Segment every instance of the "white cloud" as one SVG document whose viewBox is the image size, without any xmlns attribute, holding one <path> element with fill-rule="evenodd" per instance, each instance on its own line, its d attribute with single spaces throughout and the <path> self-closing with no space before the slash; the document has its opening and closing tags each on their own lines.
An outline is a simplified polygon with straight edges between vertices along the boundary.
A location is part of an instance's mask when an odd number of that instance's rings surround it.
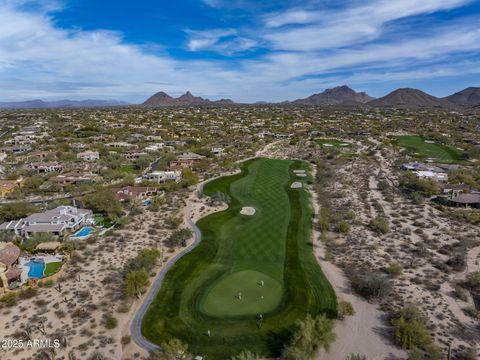
<svg viewBox="0 0 480 360">
<path fill-rule="evenodd" d="M 435 27 L 434 31 L 422 32 L 422 36 L 406 37 L 401 40 L 364 43 L 367 39 L 378 38 L 385 23 L 401 17 L 449 8 L 466 3 L 460 0 L 427 1 L 421 2 L 410 0 L 375 1 L 380 5 L 378 9 L 372 9 L 367 5 L 342 11 L 344 15 L 349 11 L 353 22 L 352 28 L 343 29 L 345 21 L 340 15 L 335 22 L 331 15 L 320 12 L 306 12 L 302 14 L 300 9 L 288 16 L 261 18 L 265 27 L 246 32 L 242 29 L 219 29 L 196 31 L 188 30 L 188 47 L 191 51 L 212 50 L 232 57 L 228 61 L 212 60 L 178 60 L 173 58 L 158 45 L 155 54 L 147 52 L 145 48 L 125 42 L 120 33 L 105 31 L 66 30 L 56 27 L 50 11 L 44 8 L 34 12 L 20 11 L 17 6 L 22 0 L 0 0 L 0 100 L 43 98 L 113 98 L 138 100 L 160 90 L 178 94 L 188 89 L 198 95 L 210 97 L 231 97 L 237 101 L 276 100 L 291 98 L 329 82 L 346 83 L 363 83 L 370 77 L 373 82 L 389 77 L 396 80 L 458 75 L 466 68 L 472 74 L 480 73 L 475 63 L 457 62 L 465 66 L 441 65 L 452 56 L 467 57 L 480 52 L 480 31 L 473 18 L 468 21 L 451 21 L 448 27 Z M 252 59 L 237 58 L 232 54 L 257 48 L 269 35 L 274 47 L 282 50 L 263 49 L 265 54 Z M 377 11 L 375 18 L 382 19 L 371 24 L 369 11 Z M 432 70 L 414 70 L 431 62 Z M 319 29 L 319 21 L 329 26 Z M 287 26 L 293 24 L 302 24 L 300 28 Z M 353 74 L 341 75 L 347 70 Z"/>
<path fill-rule="evenodd" d="M 425 0 L 421 1 L 415 0 L 376 0 L 369 2 L 365 5 L 354 6 L 339 10 L 321 11 L 310 11 L 298 9 L 290 10 L 266 16 L 264 21 L 267 28 L 281 28 L 273 31 L 266 31 L 263 36 L 276 49 L 283 50 L 308 51 L 347 46 L 372 40 L 379 37 L 382 33 L 384 26 L 389 22 L 411 16 L 431 13 L 444 10 L 449 10 L 468 3 L 473 0 Z M 306 26 L 283 28 L 279 27 L 293 24 Z"/>
</svg>

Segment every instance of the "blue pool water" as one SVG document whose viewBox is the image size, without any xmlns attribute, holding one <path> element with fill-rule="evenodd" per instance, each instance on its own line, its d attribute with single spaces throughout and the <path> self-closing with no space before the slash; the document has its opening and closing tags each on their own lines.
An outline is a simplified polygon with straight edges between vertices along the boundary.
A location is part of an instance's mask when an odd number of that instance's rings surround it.
<svg viewBox="0 0 480 360">
<path fill-rule="evenodd" d="M 73 237 L 84 237 L 90 235 L 94 230 L 93 228 L 89 227 L 83 227 L 83 228 L 74 234 Z"/>
<path fill-rule="evenodd" d="M 30 261 L 25 264 L 25 265 L 29 266 L 29 268 L 28 277 L 38 279 L 43 278 L 44 274 L 45 264 L 43 261 Z"/>
</svg>

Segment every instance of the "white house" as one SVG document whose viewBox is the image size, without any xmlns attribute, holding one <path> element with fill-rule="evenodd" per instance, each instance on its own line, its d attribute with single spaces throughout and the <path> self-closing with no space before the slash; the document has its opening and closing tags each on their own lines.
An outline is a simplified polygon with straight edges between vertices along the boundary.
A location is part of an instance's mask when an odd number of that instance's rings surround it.
<svg viewBox="0 0 480 360">
<path fill-rule="evenodd" d="M 146 146 L 144 150 L 148 152 L 156 152 L 162 149 L 163 147 L 163 143 L 154 143 L 156 144 L 151 144 L 147 146 Z"/>
<path fill-rule="evenodd" d="M 96 151 L 86 151 L 77 154 L 77 159 L 80 159 L 86 161 L 94 161 L 99 160 L 100 156 L 98 152 Z"/>
<path fill-rule="evenodd" d="M 33 234 L 38 233 L 49 233 L 55 236 L 58 236 L 72 233 L 87 223 L 93 216 L 92 211 L 87 209 L 80 209 L 70 206 L 59 206 L 57 208 L 40 213 L 36 213 L 22 219 L 6 222 L 0 225 L 0 230 L 9 231 L 13 231 L 18 235 L 27 238 Z"/>
<path fill-rule="evenodd" d="M 414 175 L 415 174 L 417 178 L 423 179 L 434 180 L 442 182 L 444 182 L 448 181 L 448 174 L 444 173 L 439 173 L 426 170 L 428 171 L 414 171 Z"/>
<path fill-rule="evenodd" d="M 180 182 L 182 177 L 182 172 L 180 171 L 154 171 L 143 175 L 143 180 L 154 181 L 160 183 L 166 182 L 167 181 L 171 181 Z"/>
</svg>

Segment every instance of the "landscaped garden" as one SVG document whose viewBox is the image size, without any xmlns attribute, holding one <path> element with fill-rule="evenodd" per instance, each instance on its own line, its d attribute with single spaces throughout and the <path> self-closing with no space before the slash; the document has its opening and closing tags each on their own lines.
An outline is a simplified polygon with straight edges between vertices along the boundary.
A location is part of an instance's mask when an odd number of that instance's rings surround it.
<svg viewBox="0 0 480 360">
<path fill-rule="evenodd" d="M 308 192 L 303 188 L 291 188 L 292 183 L 301 181 L 305 183 L 311 180 L 307 163 L 299 161 L 273 160 L 260 158 L 242 163 L 242 172 L 236 175 L 219 178 L 205 185 L 204 193 L 209 196 L 223 192 L 230 201 L 228 210 L 207 216 L 197 223 L 202 233 L 202 241 L 194 250 L 180 259 L 167 274 L 161 289 L 143 319 L 142 328 L 143 335 L 152 342 L 160 345 L 173 339 L 179 339 L 189 345 L 189 352 L 206 356 L 210 359 L 224 359 L 245 349 L 269 357 L 278 356 L 288 339 L 291 330 L 296 321 L 310 314 L 314 316 L 324 312 L 333 318 L 336 314 L 336 300 L 335 293 L 322 272 L 314 256 L 310 237 L 312 216 Z M 247 215 L 239 213 L 247 206 L 256 210 Z M 308 176 L 302 176 L 292 170 L 306 170 Z"/>
<path fill-rule="evenodd" d="M 447 145 L 441 144 L 421 136 L 400 136 L 395 138 L 394 142 L 407 150 L 408 154 L 418 160 L 424 160 L 431 159 L 437 162 L 444 163 L 456 163 L 460 162 L 464 159 L 462 151 Z"/>
</svg>

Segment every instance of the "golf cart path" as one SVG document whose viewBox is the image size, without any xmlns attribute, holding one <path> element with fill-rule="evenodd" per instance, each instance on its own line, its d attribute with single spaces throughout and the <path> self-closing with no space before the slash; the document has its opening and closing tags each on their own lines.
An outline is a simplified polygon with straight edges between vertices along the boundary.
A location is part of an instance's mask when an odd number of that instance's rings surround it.
<svg viewBox="0 0 480 360">
<path fill-rule="evenodd" d="M 142 320 L 151 303 L 152 303 L 161 286 L 166 274 L 180 258 L 194 249 L 201 241 L 201 232 L 191 219 L 187 219 L 188 225 L 192 228 L 194 235 L 194 241 L 188 246 L 171 258 L 167 263 L 160 271 L 149 290 L 147 295 L 144 299 L 142 304 L 132 320 L 131 327 L 131 335 L 133 340 L 141 347 L 151 352 L 155 352 L 161 350 L 158 345 L 152 343 L 142 336 L 141 327 Z"/>
<path fill-rule="evenodd" d="M 203 187 L 206 183 L 223 176 L 235 174 L 237 172 L 227 172 L 216 177 L 210 178 L 196 185 L 196 189 L 187 199 L 183 212 L 184 222 L 186 224 L 192 229 L 194 236 L 193 242 L 172 257 L 167 262 L 159 272 L 151 286 L 147 294 L 143 299 L 141 304 L 133 318 L 130 328 L 131 336 L 135 343 L 141 348 L 151 353 L 152 353 L 162 350 L 158 345 L 152 343 L 143 336 L 141 330 L 141 325 L 143 317 L 151 304 L 154 300 L 162 284 L 166 274 L 180 258 L 193 250 L 201 241 L 201 233 L 191 216 L 191 207 L 192 199 L 197 192 L 203 192 Z"/>
<path fill-rule="evenodd" d="M 323 244 L 319 242 L 320 234 L 314 226 L 312 232 L 315 255 L 325 275 L 334 289 L 338 299 L 350 302 L 355 310 L 355 315 L 346 317 L 336 322 L 335 330 L 337 337 L 329 352 L 321 351 L 318 356 L 318 360 L 339 360 L 344 359 L 352 353 L 365 355 L 368 360 L 382 360 L 407 359 L 406 353 L 395 345 L 390 334 L 391 330 L 388 324 L 385 313 L 377 309 L 377 307 L 353 293 L 349 281 L 340 268 L 325 259 L 325 250 Z M 310 187 L 312 204 L 316 220 L 320 209 L 315 191 Z M 316 171 L 314 166 L 314 177 Z"/>
</svg>

